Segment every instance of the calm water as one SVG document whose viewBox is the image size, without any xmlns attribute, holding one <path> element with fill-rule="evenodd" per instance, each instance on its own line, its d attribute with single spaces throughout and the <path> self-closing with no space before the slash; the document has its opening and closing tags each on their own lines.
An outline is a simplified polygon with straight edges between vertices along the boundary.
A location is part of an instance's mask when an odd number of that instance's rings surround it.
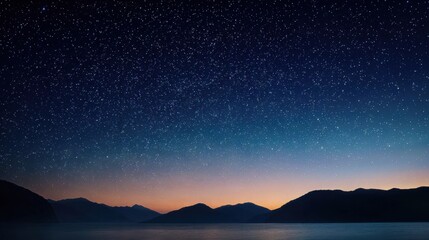
<svg viewBox="0 0 429 240">
<path fill-rule="evenodd" d="M 429 223 L 355 223 L 353 224 L 198 224 L 194 225 L 186 224 L 150 225 L 140 224 L 60 224 L 42 225 L 0 225 L 0 239 L 4 240 L 11 239 L 30 239 L 34 240 L 43 239 L 61 240 L 66 239 L 74 240 L 79 239 L 114 240 L 140 240 L 144 239 L 157 240 L 168 240 L 172 239 L 177 240 L 184 239 L 188 240 L 199 239 L 224 239 L 228 240 L 237 239 L 244 239 L 248 240 L 257 239 L 267 240 L 272 239 L 301 240 L 313 240 L 317 239 L 336 240 L 348 240 L 352 239 L 379 240 L 387 239 L 392 240 L 429 240 Z"/>
</svg>

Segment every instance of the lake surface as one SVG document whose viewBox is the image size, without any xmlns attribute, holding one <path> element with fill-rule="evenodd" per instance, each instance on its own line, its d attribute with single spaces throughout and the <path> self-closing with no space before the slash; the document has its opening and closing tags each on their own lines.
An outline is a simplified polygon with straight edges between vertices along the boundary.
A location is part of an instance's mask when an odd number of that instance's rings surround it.
<svg viewBox="0 0 429 240">
<path fill-rule="evenodd" d="M 429 240 L 429 223 L 346 223 L 344 224 L 164 224 L 160 225 L 150 224 L 34 224 L 16 225 L 4 224 L 0 225 L 0 239 L 5 240 L 12 239 L 51 240 L 74 240 L 78 239 L 85 240 L 93 239 L 98 240 L 120 240 L 124 239 L 129 240 L 143 240 L 147 239 L 154 240 L 178 240 L 182 239 L 191 240 L 211 240 L 218 239 L 235 240 L 244 239 L 249 240 L 256 239 L 267 240 L 271 239 L 275 240 L 279 239 L 290 240 L 356 240 L 360 239 L 371 240 L 381 240 L 385 239 L 394 240 Z"/>
</svg>

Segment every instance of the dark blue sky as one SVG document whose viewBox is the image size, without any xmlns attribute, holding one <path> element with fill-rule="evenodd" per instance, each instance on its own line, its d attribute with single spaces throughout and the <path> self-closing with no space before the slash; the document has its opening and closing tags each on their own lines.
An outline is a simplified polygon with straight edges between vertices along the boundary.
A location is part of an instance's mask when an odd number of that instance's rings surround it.
<svg viewBox="0 0 429 240">
<path fill-rule="evenodd" d="M 176 207 L 162 202 L 160 198 L 178 198 L 181 204 L 204 201 L 220 204 L 213 195 L 221 195 L 224 202 L 248 200 L 274 207 L 291 197 L 315 188 L 394 187 L 408 187 L 428 184 L 429 166 L 429 64 L 429 3 L 425 1 L 286 1 L 267 2 L 219 1 L 175 3 L 169 2 L 158 3 L 118 1 L 79 1 L 71 3 L 60 1 L 35 1 L 28 3 L 10 0 L 0 2 L 0 22 L 1 80 L 0 177 L 27 186 L 53 198 L 72 197 L 84 195 L 113 204 L 130 204 L 138 201 L 163 210 Z M 252 191 L 245 186 L 249 181 L 256 185 Z M 251 195 L 253 191 L 260 191 L 265 197 Z M 204 190 L 206 186 L 216 189 L 212 191 Z M 131 189 L 140 195 L 130 195 Z"/>
</svg>

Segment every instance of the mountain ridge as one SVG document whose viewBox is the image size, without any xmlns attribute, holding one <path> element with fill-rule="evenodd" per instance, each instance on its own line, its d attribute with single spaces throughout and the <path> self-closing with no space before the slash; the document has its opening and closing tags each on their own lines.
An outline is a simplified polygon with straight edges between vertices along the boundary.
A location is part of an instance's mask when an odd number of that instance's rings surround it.
<svg viewBox="0 0 429 240">
<path fill-rule="evenodd" d="M 429 221 L 429 206 L 425 203 L 429 202 L 429 187 L 423 186 L 418 188 L 408 189 L 401 189 L 393 188 L 389 190 L 371 189 L 367 189 L 359 188 L 353 191 L 331 190 L 317 190 L 309 192 L 306 194 L 285 204 L 279 208 L 272 211 L 261 221 L 274 223 L 281 222 L 366 222 L 425 221 Z"/>
<path fill-rule="evenodd" d="M 97 203 L 82 197 L 59 200 L 48 200 L 27 189 L 0 179 L 0 222 L 135 222 L 160 223 L 245 223 L 249 222 L 268 223 L 277 223 L 288 222 L 303 223 L 344 222 L 395 222 L 399 221 L 410 222 L 429 221 L 429 185 L 406 189 L 392 188 L 388 190 L 359 188 L 349 191 L 324 189 L 311 191 L 286 203 L 279 208 L 271 211 L 265 208 L 250 202 L 224 205 L 214 209 L 203 203 L 198 203 L 162 214 L 137 204 L 130 206 L 111 206 L 101 203 Z"/>
<path fill-rule="evenodd" d="M 269 210 L 263 207 L 257 205 L 253 203 L 246 202 L 233 205 L 226 205 L 216 208 L 212 208 L 202 203 L 199 203 L 181 208 L 162 215 L 151 220 L 147 223 L 242 223 L 247 222 L 254 217 L 261 214 L 269 212 Z"/>
<path fill-rule="evenodd" d="M 60 221 L 61 222 L 139 222 L 148 220 L 159 215 L 157 212 L 140 205 L 135 204 L 131 207 L 127 206 L 111 206 L 101 203 L 93 202 L 85 198 L 79 197 L 81 198 L 74 198 L 59 200 L 58 201 L 50 200 L 52 206 Z"/>
<path fill-rule="evenodd" d="M 17 185 L 8 181 L 0 180 L 0 222 L 57 222 L 57 218 L 51 206 L 47 200 L 41 196 L 23 187 Z"/>
</svg>

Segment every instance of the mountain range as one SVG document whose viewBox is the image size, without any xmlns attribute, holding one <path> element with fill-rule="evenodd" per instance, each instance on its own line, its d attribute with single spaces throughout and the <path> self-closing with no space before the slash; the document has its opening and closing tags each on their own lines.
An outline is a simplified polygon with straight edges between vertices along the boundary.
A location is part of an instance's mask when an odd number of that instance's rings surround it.
<svg viewBox="0 0 429 240">
<path fill-rule="evenodd" d="M 384 190 L 368 189 L 357 189 L 353 191 L 329 190 L 321 190 L 313 191 L 287 203 L 281 207 L 272 211 L 252 203 L 245 203 L 212 208 L 202 203 L 182 208 L 162 215 L 152 210 L 139 205 L 128 207 L 114 207 L 103 204 L 92 202 L 84 198 L 68 199 L 56 201 L 52 200 L 47 200 L 33 192 L 9 182 L 0 180 L 0 222 L 134 222 L 157 223 L 244 223 L 248 222 L 269 223 L 318 223 L 341 222 L 418 222 L 429 221 L 429 187 L 424 187 L 403 190 L 399 189 Z"/>
<path fill-rule="evenodd" d="M 149 220 L 159 215 L 159 213 L 139 205 L 135 205 L 131 207 L 113 207 L 103 204 L 92 202 L 84 198 L 78 198 L 74 199 L 68 199 L 57 201 L 49 200 L 60 222 L 140 222 Z"/>
<path fill-rule="evenodd" d="M 252 219 L 259 215 L 268 213 L 271 211 L 269 209 L 256 205 L 252 203 L 245 203 L 234 205 L 228 205 L 213 209 L 206 205 L 201 203 L 195 205 L 182 208 L 157 217 L 147 222 L 150 223 L 243 223 L 248 222 Z"/>
<path fill-rule="evenodd" d="M 407 189 L 403 190 L 397 189 L 386 190 L 366 189 L 359 189 L 349 192 L 337 190 L 321 190 L 309 192 L 303 196 L 288 203 L 266 215 L 263 221 L 268 222 L 299 222 L 303 223 L 312 222 L 316 223 L 325 222 L 414 222 L 429 221 L 429 187 L 422 187 L 414 189 Z"/>
</svg>

